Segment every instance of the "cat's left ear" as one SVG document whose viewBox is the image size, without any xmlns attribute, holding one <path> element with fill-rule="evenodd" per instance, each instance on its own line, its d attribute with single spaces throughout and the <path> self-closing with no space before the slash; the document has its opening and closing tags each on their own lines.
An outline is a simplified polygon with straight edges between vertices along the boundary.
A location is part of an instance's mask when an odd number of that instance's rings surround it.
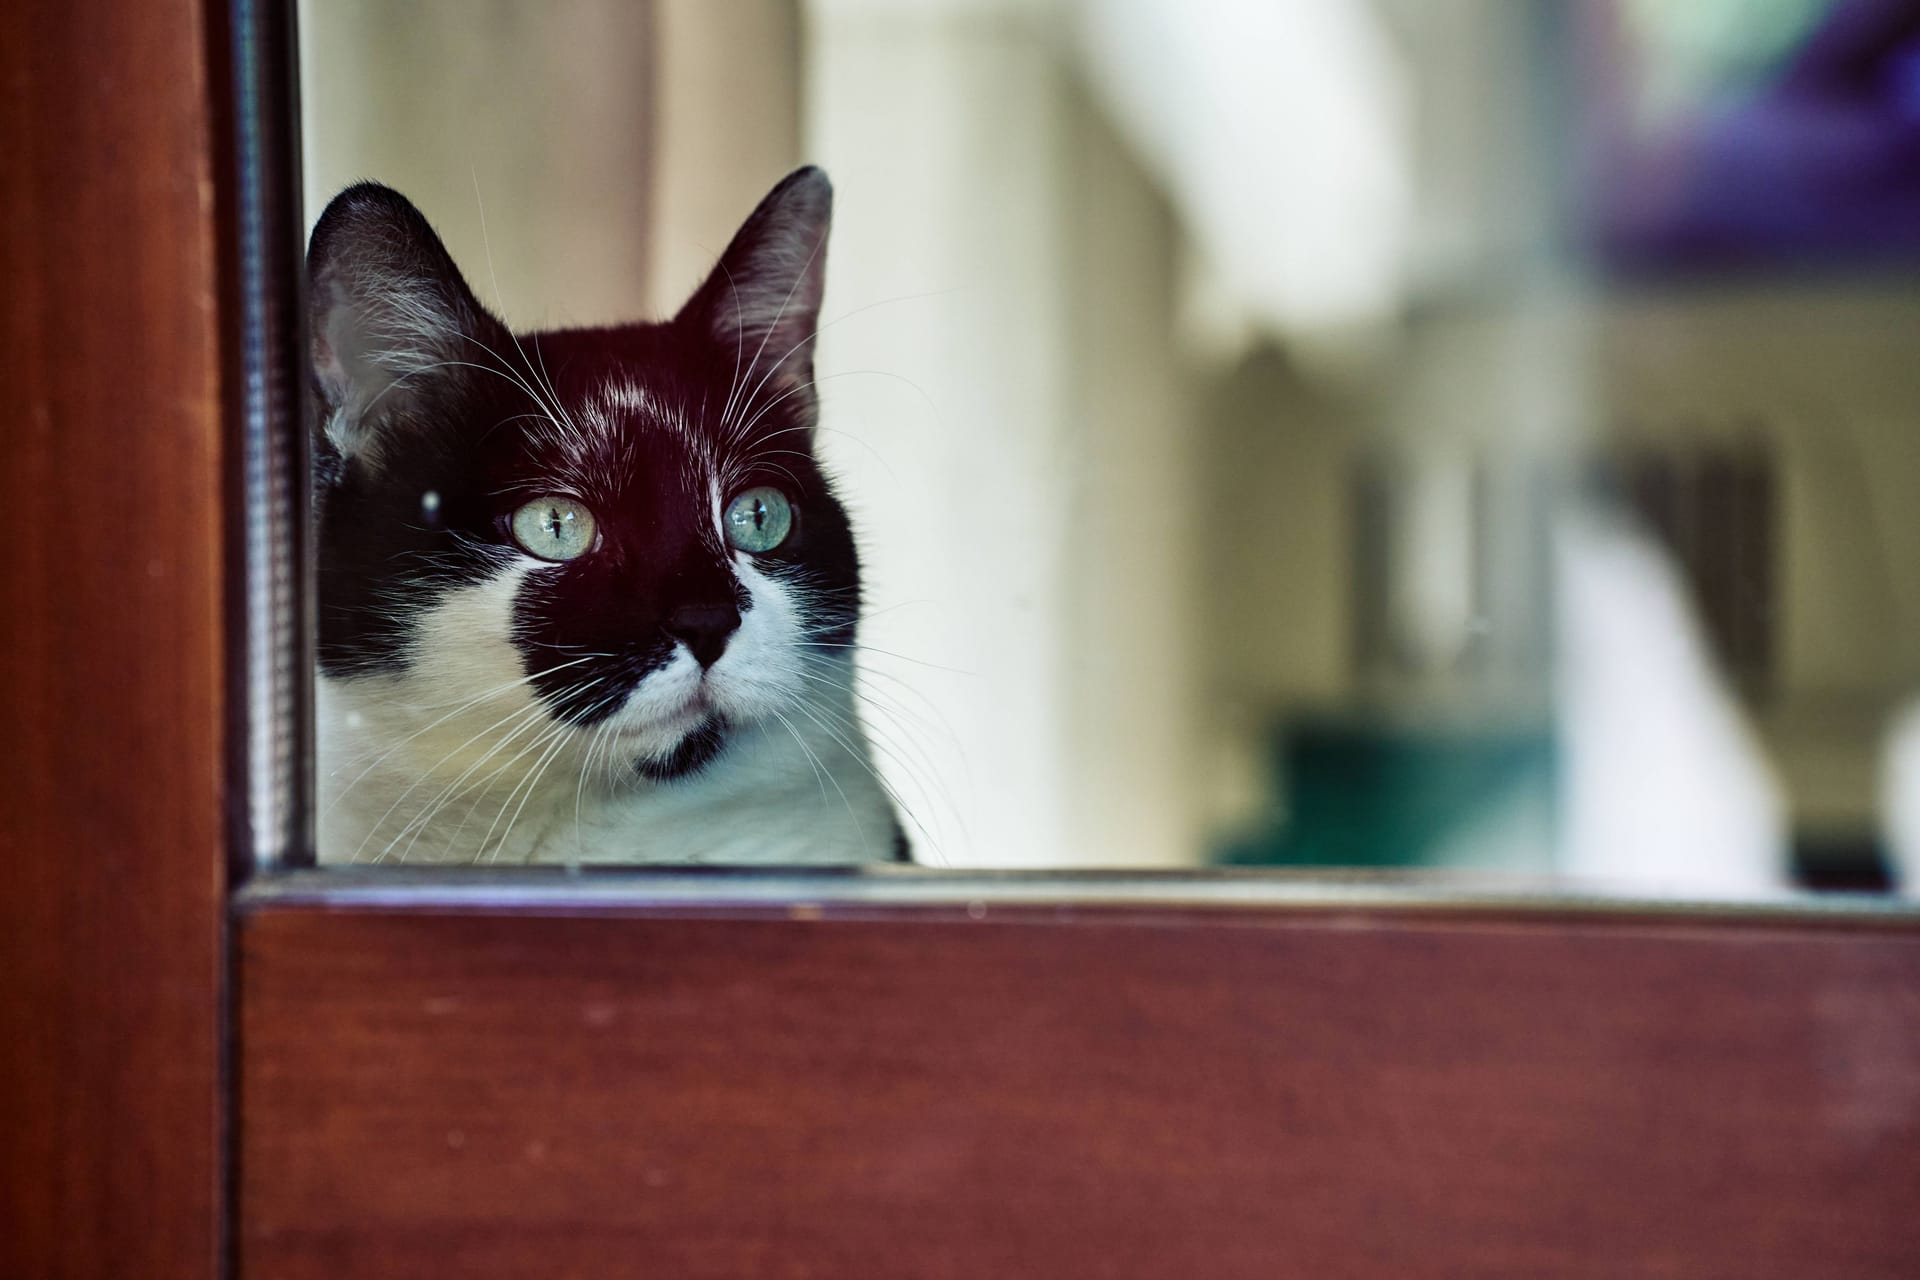
<svg viewBox="0 0 1920 1280">
<path fill-rule="evenodd" d="M 815 418 L 817 399 L 811 388 L 814 337 L 823 295 L 826 252 L 832 209 L 832 187 L 823 171 L 811 165 L 790 174 L 766 196 L 735 235 L 716 267 L 682 310 L 675 323 L 700 329 L 716 344 L 722 364 L 733 361 L 741 394 L 761 406 L 778 399 L 809 427 Z M 736 418 L 748 408 L 745 404 L 735 407 Z"/>
</svg>

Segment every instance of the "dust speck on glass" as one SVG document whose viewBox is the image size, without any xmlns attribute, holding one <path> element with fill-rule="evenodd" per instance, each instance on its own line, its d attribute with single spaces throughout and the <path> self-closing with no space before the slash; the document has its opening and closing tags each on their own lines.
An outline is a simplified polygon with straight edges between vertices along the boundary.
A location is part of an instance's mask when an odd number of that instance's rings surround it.
<svg viewBox="0 0 1920 1280">
<path fill-rule="evenodd" d="M 1331 0 L 1303 5 L 1000 1 L 883 6 L 839 0 L 658 10 L 648 3 L 368 5 L 300 4 L 317 596 L 317 847 L 323 864 L 656 864 L 1402 868 L 1695 897 L 1912 885 L 1920 860 L 1920 359 L 1920 150 L 1914 147 L 1920 24 L 1906 7 L 1855 0 Z"/>
</svg>

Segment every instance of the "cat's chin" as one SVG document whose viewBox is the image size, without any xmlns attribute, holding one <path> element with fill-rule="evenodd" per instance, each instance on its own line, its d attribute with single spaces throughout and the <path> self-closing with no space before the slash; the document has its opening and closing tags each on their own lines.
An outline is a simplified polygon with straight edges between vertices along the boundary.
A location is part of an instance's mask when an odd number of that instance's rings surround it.
<svg viewBox="0 0 1920 1280">
<path fill-rule="evenodd" d="M 634 759 L 633 768 L 637 774 L 652 781 L 665 782 L 686 778 L 702 770 L 723 752 L 727 744 L 726 723 L 722 717 L 713 716 L 686 734 L 672 750 L 664 754 L 645 755 Z"/>
</svg>

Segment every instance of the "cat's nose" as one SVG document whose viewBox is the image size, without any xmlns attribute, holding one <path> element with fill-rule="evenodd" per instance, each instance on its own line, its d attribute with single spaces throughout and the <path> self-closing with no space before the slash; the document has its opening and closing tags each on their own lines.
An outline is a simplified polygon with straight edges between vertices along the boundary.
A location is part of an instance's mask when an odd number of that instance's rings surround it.
<svg viewBox="0 0 1920 1280">
<path fill-rule="evenodd" d="M 741 614 L 733 603 L 716 604 L 682 605 L 672 611 L 663 625 L 663 630 L 672 638 L 684 643 L 703 668 L 712 666 L 723 653 L 731 635 L 740 626 Z"/>
</svg>

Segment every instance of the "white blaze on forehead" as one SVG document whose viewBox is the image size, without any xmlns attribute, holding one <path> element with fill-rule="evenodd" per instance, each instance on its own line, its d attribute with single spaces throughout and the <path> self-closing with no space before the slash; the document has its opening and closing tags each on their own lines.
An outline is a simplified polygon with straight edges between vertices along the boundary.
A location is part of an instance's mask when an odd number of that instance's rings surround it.
<svg viewBox="0 0 1920 1280">
<path fill-rule="evenodd" d="M 620 449 L 622 461 L 631 462 L 634 438 L 642 432 L 664 431 L 675 437 L 684 448 L 692 465 L 711 475 L 718 470 L 718 461 L 712 442 L 694 428 L 684 404 L 670 403 L 651 393 L 630 377 L 616 377 L 604 383 L 589 405 L 586 415 L 609 442 Z"/>
<path fill-rule="evenodd" d="M 692 433 L 684 413 L 664 403 L 630 378 L 617 378 L 604 385 L 597 399 L 597 406 L 603 419 L 612 429 L 628 436 L 636 429 L 664 428 L 692 445 Z"/>
<path fill-rule="evenodd" d="M 527 419 L 529 434 L 552 450 L 545 460 L 553 478 L 587 496 L 605 492 L 610 479 L 631 464 L 633 407 L 645 404 L 639 389 L 623 382 L 602 387 L 599 392 L 577 400 L 562 401 L 558 392 L 542 379 L 538 393 L 542 412 Z"/>
<path fill-rule="evenodd" d="M 631 414 L 642 414 L 650 411 L 654 401 L 635 381 L 619 379 L 608 383 L 603 390 L 602 399 L 610 409 Z"/>
</svg>

